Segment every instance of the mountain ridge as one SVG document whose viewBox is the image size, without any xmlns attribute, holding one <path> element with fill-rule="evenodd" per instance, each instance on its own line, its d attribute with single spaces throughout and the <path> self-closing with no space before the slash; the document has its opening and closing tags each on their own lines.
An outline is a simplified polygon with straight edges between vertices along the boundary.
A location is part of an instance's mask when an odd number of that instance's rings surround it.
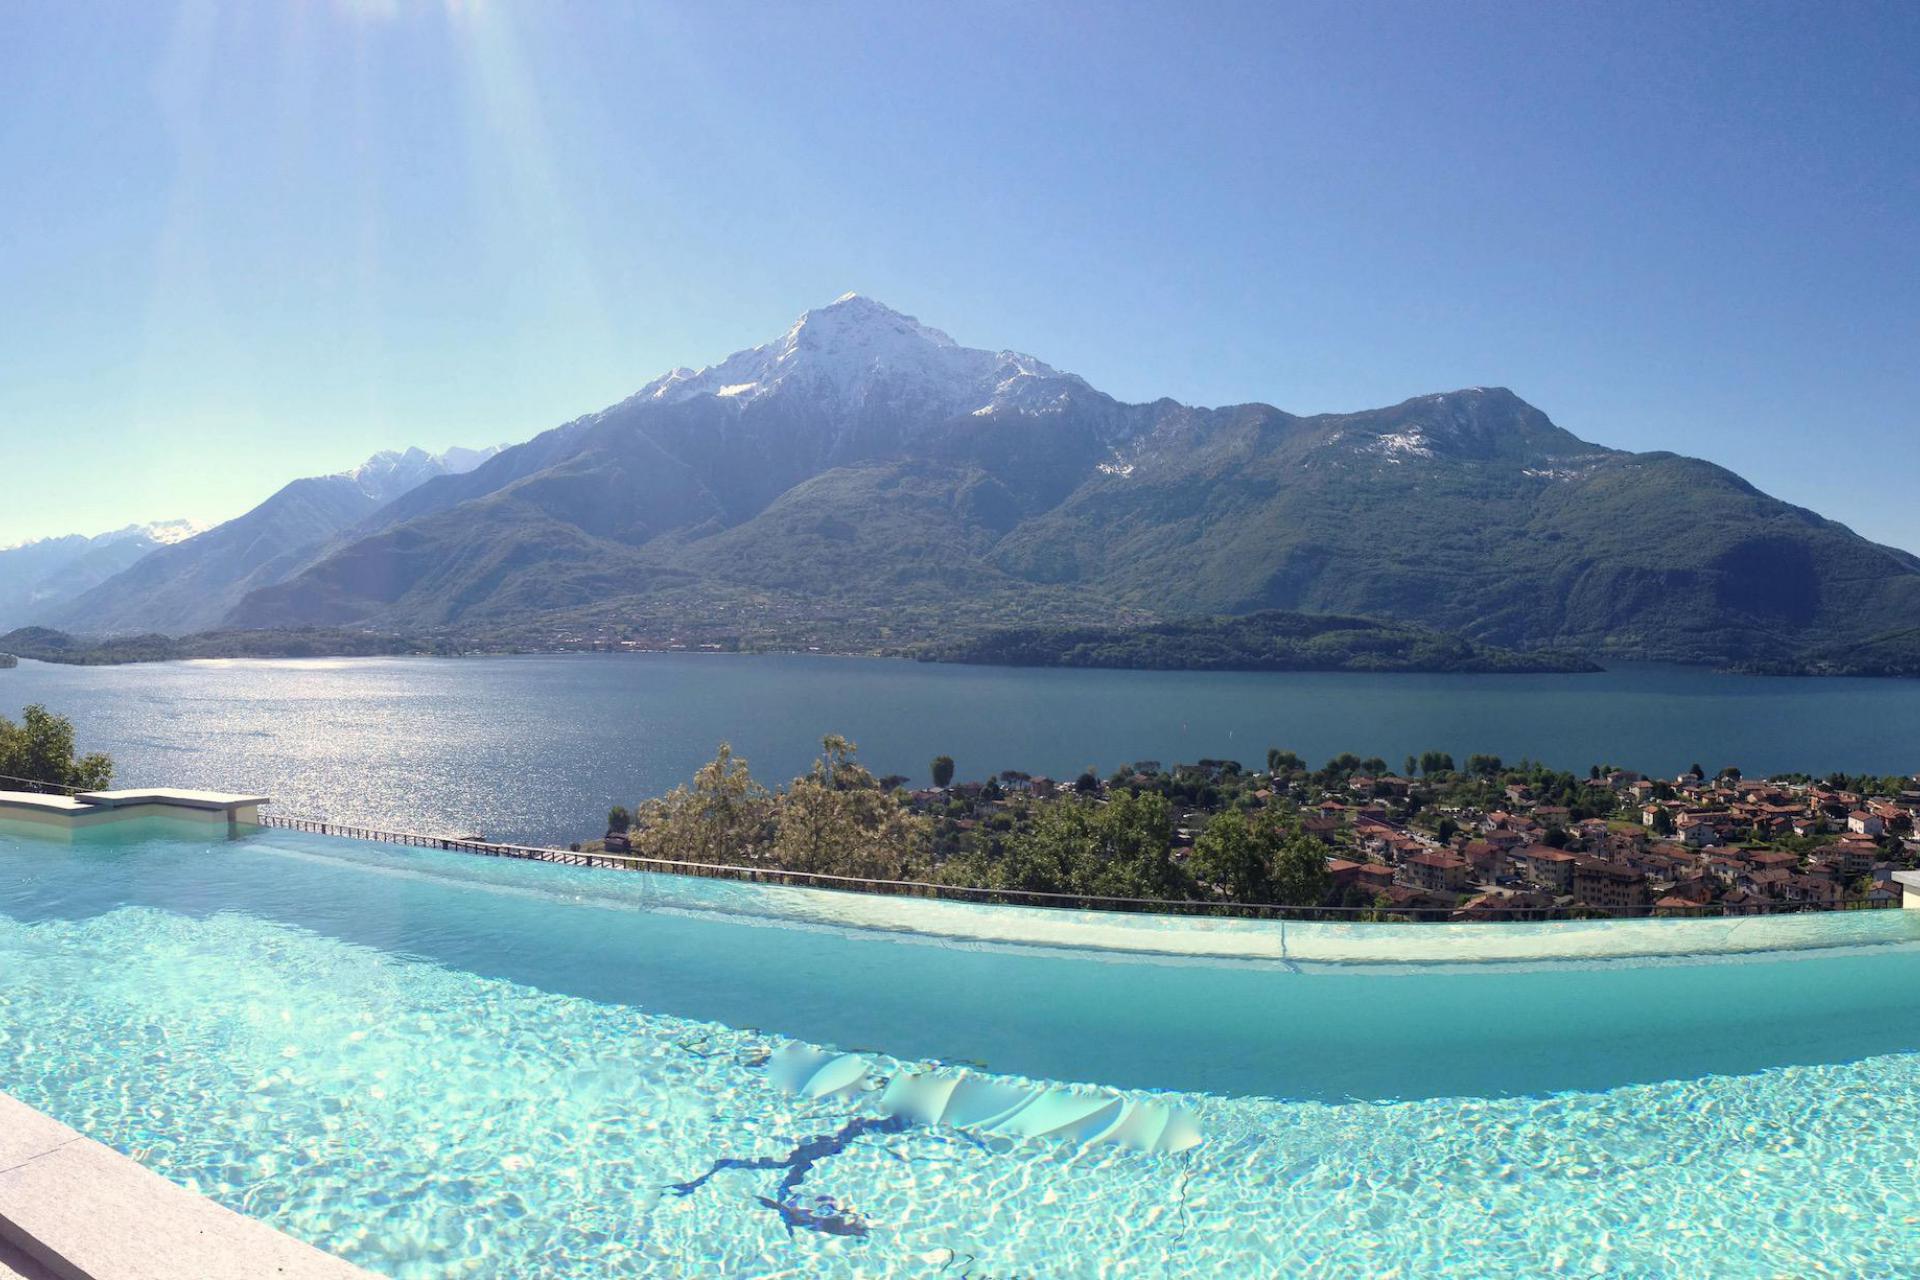
<svg viewBox="0 0 1920 1280">
<path fill-rule="evenodd" d="M 0 549 L 0 625 L 53 609 L 118 574 L 156 548 L 184 541 L 205 528 L 187 519 L 128 525 L 99 535 L 63 535 L 29 540 Z"/>
<path fill-rule="evenodd" d="M 434 477 L 333 531 L 306 563 L 242 590 L 218 625 L 352 627 L 537 634 L 582 626 L 656 634 L 672 627 L 793 644 L 866 635 L 877 644 L 1013 625 L 1096 625 L 1277 610 L 1365 617 L 1455 632 L 1482 644 L 1712 663 L 1787 662 L 1920 623 L 1920 560 L 1764 494 L 1726 468 L 1673 453 L 1630 453 L 1582 440 L 1503 386 L 1420 395 L 1376 410 L 1299 416 L 1259 402 L 1210 408 L 1170 400 L 1125 403 L 1029 355 L 961 346 L 943 332 L 856 294 L 804 314 L 782 336 L 697 370 L 673 369 L 612 406 L 543 432 L 459 475 Z"/>
<path fill-rule="evenodd" d="M 434 455 L 416 447 L 377 453 L 358 466 L 327 475 L 296 479 L 241 516 L 172 543 L 156 546 L 111 576 L 54 607 L 31 610 L 24 618 L 68 631 L 110 635 L 150 632 L 190 633 L 212 630 L 250 590 L 282 580 L 324 553 L 328 540 L 450 467 L 481 465 L 499 449 L 456 449 Z"/>
</svg>

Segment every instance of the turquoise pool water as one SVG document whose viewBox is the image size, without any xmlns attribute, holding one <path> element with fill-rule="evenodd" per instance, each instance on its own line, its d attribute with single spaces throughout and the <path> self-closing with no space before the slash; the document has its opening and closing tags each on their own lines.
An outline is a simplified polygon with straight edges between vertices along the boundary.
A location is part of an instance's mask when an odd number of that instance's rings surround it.
<svg viewBox="0 0 1920 1280">
<path fill-rule="evenodd" d="M 171 1177 L 394 1278 L 659 1275 L 1909 1276 L 1920 1260 L 1920 912 L 1641 926 L 1639 932 L 1450 930 L 1383 940 L 1364 958 L 1351 938 L 1295 933 L 1274 956 L 1256 929 L 1196 930 L 985 909 L 927 916 L 912 905 L 508 862 L 272 832 L 226 845 L 160 840 L 66 847 L 0 838 L 0 1087 Z M 1083 1085 L 1176 1108 L 1198 1127 L 1200 1145 L 1172 1154 L 899 1120 L 883 1108 L 880 1081 L 912 1071 Z M 792 1040 L 856 1054 L 870 1068 L 863 1087 L 821 1099 L 786 1092 L 771 1065 Z"/>
</svg>

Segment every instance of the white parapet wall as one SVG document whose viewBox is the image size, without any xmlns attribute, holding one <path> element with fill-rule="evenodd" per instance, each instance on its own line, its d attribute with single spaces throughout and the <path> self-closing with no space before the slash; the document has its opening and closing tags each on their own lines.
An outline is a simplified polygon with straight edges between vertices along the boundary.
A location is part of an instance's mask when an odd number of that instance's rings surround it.
<svg viewBox="0 0 1920 1280">
<path fill-rule="evenodd" d="M 1893 878 L 1902 888 L 1902 907 L 1912 910 L 1920 910 L 1920 871 L 1902 871 L 1894 873 Z"/>
<path fill-rule="evenodd" d="M 261 808 L 270 802 L 269 797 L 171 788 L 143 788 L 79 793 L 74 797 L 0 790 L 0 830 L 9 826 L 37 837 L 57 840 L 122 828 L 131 823 L 174 825 L 193 835 L 239 835 L 258 828 Z"/>
</svg>

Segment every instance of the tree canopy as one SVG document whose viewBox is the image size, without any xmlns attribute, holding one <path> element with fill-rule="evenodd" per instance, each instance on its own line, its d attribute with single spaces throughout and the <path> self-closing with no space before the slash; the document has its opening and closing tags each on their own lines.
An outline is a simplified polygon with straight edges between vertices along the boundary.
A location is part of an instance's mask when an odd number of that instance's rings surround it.
<svg viewBox="0 0 1920 1280">
<path fill-rule="evenodd" d="M 98 790 L 111 784 L 114 764 L 106 754 L 77 755 L 75 730 L 69 718 L 51 713 L 41 705 L 26 706 L 19 724 L 0 715 L 0 786 L 0 790 L 25 784 L 57 790 Z"/>
</svg>

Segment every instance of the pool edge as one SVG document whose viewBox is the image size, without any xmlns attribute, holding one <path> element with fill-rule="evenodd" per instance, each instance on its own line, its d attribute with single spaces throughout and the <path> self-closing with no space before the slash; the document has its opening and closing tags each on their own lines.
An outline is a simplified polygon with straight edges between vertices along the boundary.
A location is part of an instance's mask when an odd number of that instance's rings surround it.
<svg viewBox="0 0 1920 1280">
<path fill-rule="evenodd" d="M 133 1160 L 0 1092 L 0 1246 L 10 1246 L 58 1280 L 287 1280 L 377 1280 L 373 1274 L 163 1178 Z"/>
</svg>

